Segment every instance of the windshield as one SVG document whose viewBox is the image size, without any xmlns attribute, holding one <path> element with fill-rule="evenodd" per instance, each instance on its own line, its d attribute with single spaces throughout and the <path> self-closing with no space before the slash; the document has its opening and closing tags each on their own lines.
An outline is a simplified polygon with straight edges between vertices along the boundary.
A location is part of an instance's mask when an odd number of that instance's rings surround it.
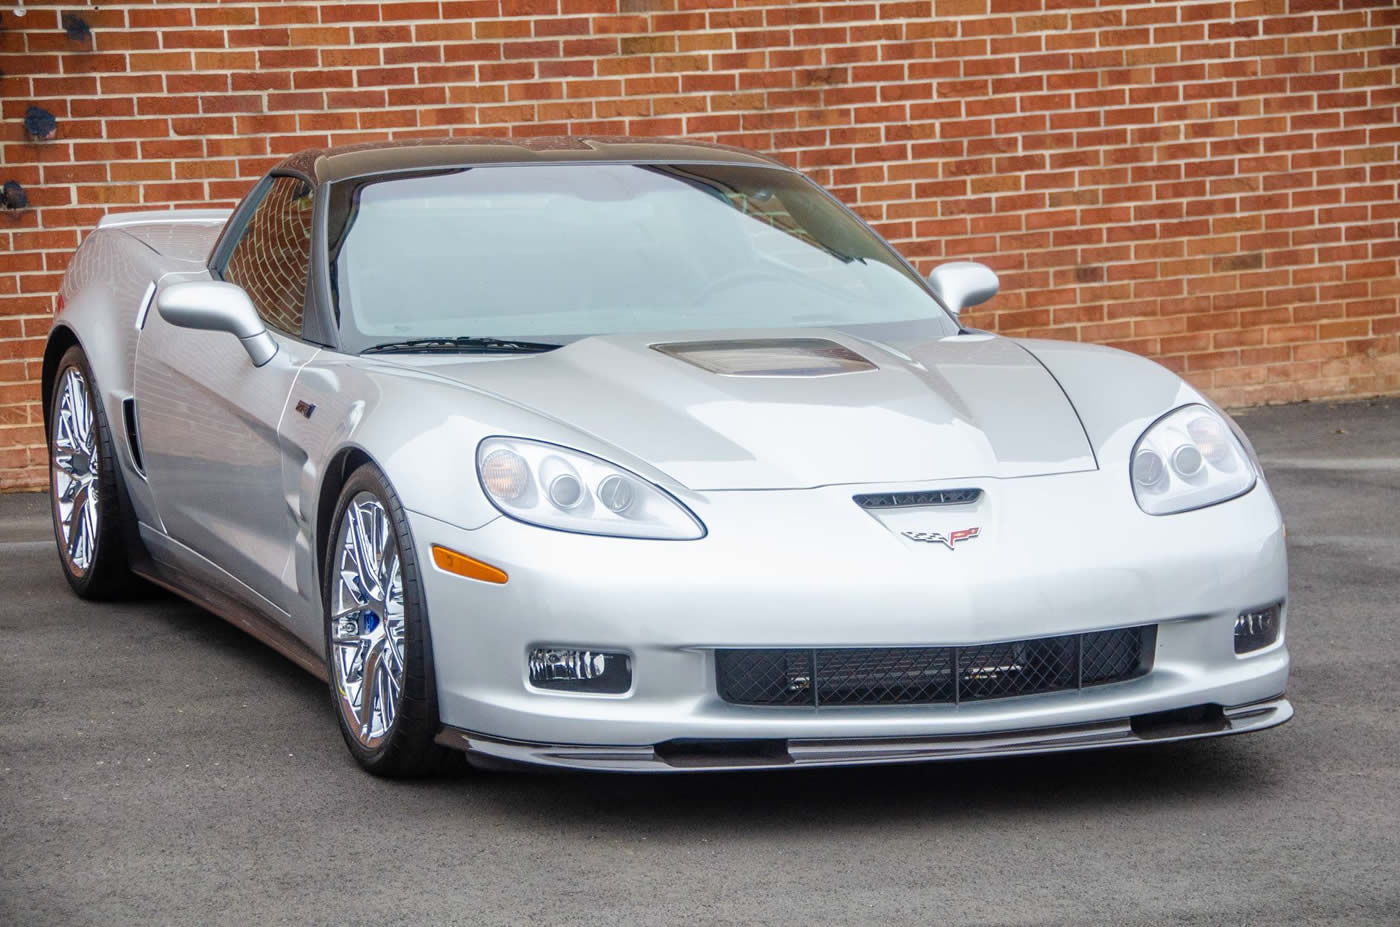
<svg viewBox="0 0 1400 927">
<path fill-rule="evenodd" d="M 480 167 L 347 181 L 333 190 L 329 226 L 337 309 L 345 349 L 355 351 L 392 341 L 489 337 L 563 343 L 593 334 L 837 326 L 932 320 L 947 334 L 958 330 L 914 273 L 877 236 L 800 174 L 776 168 L 704 164 L 653 165 L 555 164 Z"/>
</svg>

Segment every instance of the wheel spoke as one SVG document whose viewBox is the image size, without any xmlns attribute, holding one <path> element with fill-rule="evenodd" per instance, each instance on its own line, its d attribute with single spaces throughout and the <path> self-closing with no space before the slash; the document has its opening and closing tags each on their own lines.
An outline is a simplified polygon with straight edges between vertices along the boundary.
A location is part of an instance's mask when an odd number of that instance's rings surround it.
<svg viewBox="0 0 1400 927">
<path fill-rule="evenodd" d="M 96 542 L 95 511 L 90 501 L 84 507 L 80 530 L 83 540 L 80 550 L 79 557 L 82 566 L 86 568 L 91 565 Z"/>
<path fill-rule="evenodd" d="M 63 386 L 64 390 L 64 399 L 62 405 L 68 410 L 70 426 L 73 430 L 72 435 L 76 441 L 77 436 L 76 432 L 77 426 L 76 420 L 80 412 L 77 394 L 77 373 L 71 369 L 66 372 Z"/>
<path fill-rule="evenodd" d="M 93 452 L 94 426 L 89 394 L 80 379 L 75 389 L 77 397 L 76 421 L 77 425 L 77 431 L 76 436 L 82 450 L 91 456 Z"/>
<path fill-rule="evenodd" d="M 400 684 L 394 673 L 388 665 L 381 664 L 378 674 L 381 679 L 376 687 L 376 694 L 382 722 L 385 730 L 391 726 L 396 716 L 398 702 L 400 691 Z"/>
<path fill-rule="evenodd" d="M 88 489 L 86 485 L 81 485 L 73 497 L 71 506 L 66 519 L 66 533 L 68 558 L 78 565 L 78 554 L 87 518 L 86 513 L 86 507 Z"/>
<path fill-rule="evenodd" d="M 346 695 L 349 695 L 348 686 L 355 681 L 354 676 L 355 668 L 363 663 L 364 640 L 360 638 L 355 638 L 332 643 L 335 649 L 337 674 L 346 689 Z"/>
<path fill-rule="evenodd" d="M 389 595 L 390 581 L 397 568 L 398 550 L 394 534 L 385 513 L 381 510 L 377 517 L 380 533 L 377 539 L 378 572 L 376 577 L 379 583 L 382 595 L 386 600 Z"/>
<path fill-rule="evenodd" d="M 353 573 L 350 579 L 352 589 L 364 602 L 376 597 L 370 582 L 375 572 L 373 549 L 369 542 L 365 522 L 367 515 L 357 506 L 352 506 L 353 517 L 350 522 L 347 540 L 351 554 Z"/>
<path fill-rule="evenodd" d="M 85 405 L 81 399 L 82 386 L 79 376 L 76 371 L 70 368 L 66 373 L 64 383 L 65 399 L 64 404 L 68 407 L 70 415 L 71 437 L 75 444 L 81 449 L 84 444 L 82 430 L 83 425 L 82 420 L 85 416 Z"/>
<path fill-rule="evenodd" d="M 356 549 L 358 554 L 359 579 L 367 596 L 378 598 L 377 590 L 368 585 L 378 576 L 377 547 L 372 540 L 373 524 L 366 525 L 367 520 L 372 522 L 374 518 L 373 509 L 369 513 L 359 512 L 354 524 Z"/>
<path fill-rule="evenodd" d="M 358 718 L 363 736 L 371 735 L 375 702 L 380 698 L 379 687 L 380 667 L 382 656 L 382 641 L 376 641 L 369 646 L 364 658 Z"/>
<path fill-rule="evenodd" d="M 399 560 L 397 547 L 391 540 L 383 552 L 381 569 L 377 577 L 380 592 L 386 605 L 393 602 L 395 581 L 399 570 Z"/>
<path fill-rule="evenodd" d="M 65 401 L 61 405 L 55 431 L 55 443 L 59 449 L 70 452 L 77 450 L 77 443 L 73 436 L 73 415 L 70 405 Z"/>
<path fill-rule="evenodd" d="M 66 505 L 73 504 L 86 485 L 85 481 L 79 476 L 75 474 L 61 471 L 66 481 L 59 491 L 59 501 Z"/>
<path fill-rule="evenodd" d="M 401 674 L 404 664 L 401 637 L 391 629 L 385 636 L 385 652 L 388 658 L 385 663 L 397 674 Z"/>
</svg>

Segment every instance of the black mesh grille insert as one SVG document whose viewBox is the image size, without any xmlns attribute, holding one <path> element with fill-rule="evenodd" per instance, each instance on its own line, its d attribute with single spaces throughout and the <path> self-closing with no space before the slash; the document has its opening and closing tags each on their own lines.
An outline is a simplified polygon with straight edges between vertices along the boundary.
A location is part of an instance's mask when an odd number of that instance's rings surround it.
<svg viewBox="0 0 1400 927">
<path fill-rule="evenodd" d="M 1141 676 L 1151 669 L 1156 636 L 1155 625 L 1038 639 L 958 647 L 803 649 L 721 649 L 716 651 L 718 692 L 725 701 L 737 704 L 774 706 L 869 705 L 952 703 L 1019 696 L 1121 681 Z"/>
</svg>

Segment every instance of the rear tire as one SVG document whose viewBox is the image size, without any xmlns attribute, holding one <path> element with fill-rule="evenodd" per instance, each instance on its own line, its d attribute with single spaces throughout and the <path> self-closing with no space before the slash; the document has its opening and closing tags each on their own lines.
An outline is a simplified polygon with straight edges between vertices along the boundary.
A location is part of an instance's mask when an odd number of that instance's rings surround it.
<svg viewBox="0 0 1400 927">
<path fill-rule="evenodd" d="M 434 743 L 440 726 L 427 607 L 406 514 L 399 500 L 378 468 L 366 463 L 350 475 L 337 500 L 323 571 L 323 603 L 330 688 L 340 728 L 350 752 L 365 771 L 384 777 L 417 777 L 465 767 L 460 754 Z"/>
<path fill-rule="evenodd" d="M 133 585 L 124 541 L 116 457 L 110 428 L 91 369 L 81 348 L 74 344 L 60 359 L 49 401 L 49 443 L 51 511 L 60 560 L 66 578 L 77 595 L 84 599 L 107 600 L 125 597 Z"/>
</svg>

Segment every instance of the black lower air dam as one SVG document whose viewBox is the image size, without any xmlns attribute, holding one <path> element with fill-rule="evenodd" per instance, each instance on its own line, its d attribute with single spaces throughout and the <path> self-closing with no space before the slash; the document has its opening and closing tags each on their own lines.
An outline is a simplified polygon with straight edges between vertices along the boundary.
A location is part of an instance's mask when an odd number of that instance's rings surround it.
<svg viewBox="0 0 1400 927">
<path fill-rule="evenodd" d="M 659 744 L 654 747 L 657 757 L 670 766 L 681 768 L 727 767 L 751 765 L 768 766 L 791 764 L 792 760 L 785 740 L 744 739 L 738 740 L 708 739 L 676 739 Z"/>
<path fill-rule="evenodd" d="M 1130 720 L 1132 730 L 1135 735 L 1145 740 L 1180 737 L 1199 734 L 1215 733 L 1229 729 L 1231 723 L 1225 716 L 1223 707 L 1217 704 L 1206 704 L 1173 710 L 1132 716 Z"/>
</svg>

